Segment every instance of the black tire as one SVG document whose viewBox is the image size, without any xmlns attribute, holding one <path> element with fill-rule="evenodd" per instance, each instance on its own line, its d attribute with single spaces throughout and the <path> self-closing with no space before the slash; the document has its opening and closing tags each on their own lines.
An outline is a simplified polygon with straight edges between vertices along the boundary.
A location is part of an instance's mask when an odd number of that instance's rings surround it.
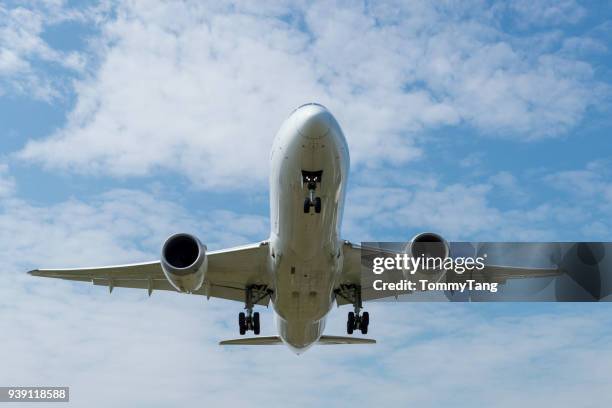
<svg viewBox="0 0 612 408">
<path fill-rule="evenodd" d="M 320 213 L 321 211 L 321 199 L 320 197 L 316 197 L 314 201 L 315 213 Z"/>
<path fill-rule="evenodd" d="M 255 312 L 253 315 L 253 330 L 255 335 L 259 335 L 260 333 L 260 316 L 259 312 Z"/>
<path fill-rule="evenodd" d="M 353 333 L 355 326 L 355 316 L 353 312 L 349 312 L 348 314 L 347 325 L 347 334 L 353 334 Z"/>
<path fill-rule="evenodd" d="M 308 214 L 310 211 L 311 203 L 309 198 L 305 198 L 304 205 L 304 213 Z"/>
<path fill-rule="evenodd" d="M 360 326 L 360 330 L 362 334 L 366 334 L 368 333 L 369 319 L 369 314 L 368 312 L 364 312 L 362 315 Z"/>
<path fill-rule="evenodd" d="M 244 335 L 246 332 L 246 320 L 245 313 L 241 312 L 240 311 L 238 321 L 239 319 L 239 329 L 240 335 Z"/>
</svg>

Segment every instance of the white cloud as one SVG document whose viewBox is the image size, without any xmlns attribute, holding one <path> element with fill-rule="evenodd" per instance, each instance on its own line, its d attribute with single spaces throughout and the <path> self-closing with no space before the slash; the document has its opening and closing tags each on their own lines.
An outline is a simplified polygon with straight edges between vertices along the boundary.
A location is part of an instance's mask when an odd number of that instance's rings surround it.
<svg viewBox="0 0 612 408">
<path fill-rule="evenodd" d="M 0 94 L 12 94 L 25 95 L 34 99 L 49 101 L 62 95 L 64 85 L 44 71 L 48 66 L 43 67 L 37 66 L 42 63 L 51 66 L 64 68 L 73 73 L 82 71 L 85 66 L 85 59 L 83 55 L 75 51 L 63 51 L 53 48 L 44 40 L 43 35 L 46 28 L 71 21 L 77 21 L 82 22 L 91 20 L 94 15 L 95 8 L 90 8 L 80 11 L 66 8 L 63 1 L 55 2 L 35 2 L 12 8 L 0 4 Z"/>
<path fill-rule="evenodd" d="M 126 190 L 113 190 L 95 197 L 88 202 L 74 199 L 49 206 L 36 206 L 17 197 L 9 197 L 0 201 L 0 240 L 3 244 L 0 253 L 1 258 L 27 262 L 29 267 L 68 267 L 125 263 L 157 259 L 164 239 L 175 232 L 190 232 L 195 234 L 212 249 L 246 243 L 267 238 L 268 229 L 267 218 L 246 214 L 237 214 L 222 210 L 216 210 L 206 214 L 190 214 L 183 208 L 158 196 L 145 192 Z"/>
<path fill-rule="evenodd" d="M 597 207 L 606 208 L 612 211 L 612 181 L 610 181 L 612 174 L 610 170 L 608 161 L 596 160 L 587 164 L 585 169 L 562 171 L 546 176 L 545 181 L 552 184 L 555 187 L 572 195 L 578 200 L 594 202 Z"/>
<path fill-rule="evenodd" d="M 365 8 L 323 3 L 283 4 L 258 4 L 257 8 L 239 5 L 149 1 L 119 4 L 115 19 L 99 21 L 103 36 L 96 44 L 100 67 L 76 85 L 77 101 L 66 126 L 44 140 L 30 141 L 18 156 L 51 167 L 113 176 L 144 175 L 160 168 L 185 174 L 196 186 L 207 188 L 250 188 L 267 177 L 267 160 L 272 137 L 287 114 L 300 103 L 317 99 L 335 112 L 348 137 L 353 161 L 357 168 L 402 164 L 424 155 L 417 137 L 423 130 L 460 124 L 471 126 L 485 134 L 526 139 L 558 136 L 575 126 L 606 89 L 594 80 L 591 66 L 586 62 L 555 54 L 549 47 L 537 48 L 540 37 L 517 39 L 499 30 L 497 8 L 478 3 L 435 7 L 426 1 L 407 5 L 374 3 Z M 551 11 L 542 11 L 543 15 L 557 15 Z"/>
<path fill-rule="evenodd" d="M 525 202 L 529 200 L 529 195 L 526 190 L 521 184 L 516 176 L 507 171 L 501 171 L 492 175 L 488 178 L 488 182 L 493 186 L 496 187 L 503 197 L 509 198 L 511 202 Z"/>
<path fill-rule="evenodd" d="M 599 54 L 603 54 L 607 52 L 608 48 L 605 42 L 599 40 L 591 37 L 571 37 L 563 40 L 563 51 L 568 53 L 571 55 L 575 55 L 577 54 L 582 55 L 592 53 Z"/>
<path fill-rule="evenodd" d="M 542 0 L 538 1 L 522 0 L 518 0 L 510 3 L 508 8 L 517 13 L 516 22 L 519 26 L 525 27 L 529 25 L 543 26 L 551 24 L 559 25 L 560 24 L 574 24 L 578 22 L 587 15 L 586 9 L 574 0 Z"/>
<path fill-rule="evenodd" d="M 0 163 L 0 198 L 12 195 L 15 190 L 15 181 L 13 177 L 9 173 L 9 169 L 7 164 Z"/>
<path fill-rule="evenodd" d="M 483 182 L 466 182 L 444 183 L 432 176 L 424 177 L 414 174 L 401 174 L 407 180 L 414 180 L 410 186 L 390 177 L 378 175 L 371 179 L 360 180 L 348 193 L 344 229 L 347 239 L 359 241 L 406 241 L 419 232 L 430 231 L 440 233 L 450 240 L 521 241 L 529 242 L 559 240 L 609 240 L 611 228 L 606 226 L 608 215 L 612 214 L 611 197 L 612 188 L 605 162 L 591 162 L 585 170 L 561 172 L 528 181 L 504 171 L 492 175 Z M 536 190 L 550 185 L 560 188 L 570 193 L 571 200 L 557 199 L 539 199 Z M 380 180 L 385 180 L 385 186 L 380 187 Z"/>
<path fill-rule="evenodd" d="M 533 241 L 549 239 L 554 235 L 548 224 L 549 219 L 536 208 L 528 211 L 503 211 L 492 205 L 490 195 L 492 186 L 487 184 L 457 184 L 412 190 L 404 188 L 361 186 L 354 189 L 349 193 L 349 205 L 346 210 L 348 237 L 360 240 L 372 239 L 377 240 L 408 240 L 416 233 L 426 231 L 441 233 L 449 240 L 524 240 Z M 391 236 L 372 236 L 372 231 L 382 230 Z M 365 238 L 358 236 L 364 231 L 371 231 Z M 354 226 L 360 226 L 355 231 Z"/>
</svg>

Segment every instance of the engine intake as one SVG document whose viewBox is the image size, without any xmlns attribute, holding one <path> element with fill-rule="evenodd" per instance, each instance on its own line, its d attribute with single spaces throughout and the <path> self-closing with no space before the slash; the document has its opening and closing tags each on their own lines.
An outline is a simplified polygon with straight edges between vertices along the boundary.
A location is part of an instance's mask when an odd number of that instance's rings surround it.
<svg viewBox="0 0 612 408">
<path fill-rule="evenodd" d="M 427 232 L 425 233 L 421 233 L 415 236 L 408 245 L 408 253 L 414 258 L 424 256 L 428 258 L 446 258 L 449 254 L 449 245 L 447 241 L 439 235 L 434 233 Z"/>
<path fill-rule="evenodd" d="M 200 246 L 198 240 L 191 236 L 186 234 L 179 234 L 167 240 L 162 252 L 162 256 L 171 267 L 178 269 L 184 269 L 189 267 L 196 263 L 200 255 Z"/>
<path fill-rule="evenodd" d="M 161 261 L 162 268 L 167 279 L 178 291 L 190 293 L 197 290 L 202 286 L 207 268 L 206 246 L 201 243 L 195 236 L 184 233 L 180 233 L 171 236 L 167 239 L 162 248 Z"/>
</svg>

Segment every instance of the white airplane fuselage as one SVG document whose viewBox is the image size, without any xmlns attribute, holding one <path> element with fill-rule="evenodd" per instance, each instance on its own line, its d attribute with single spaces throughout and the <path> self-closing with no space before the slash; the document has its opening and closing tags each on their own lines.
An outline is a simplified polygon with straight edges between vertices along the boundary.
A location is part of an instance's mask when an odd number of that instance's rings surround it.
<svg viewBox="0 0 612 408">
<path fill-rule="evenodd" d="M 328 110 L 317 104 L 307 104 L 296 109 L 282 125 L 275 139 L 271 154 L 270 189 L 270 219 L 271 223 L 269 269 L 274 287 L 272 299 L 279 336 L 293 351 L 298 353 L 305 350 L 320 338 L 324 330 L 326 317 L 335 302 L 334 290 L 337 277 L 342 272 L 343 258 L 340 231 L 349 167 L 348 147 L 341 128 Z M 303 177 L 303 171 L 312 173 L 322 172 L 314 194 L 322 200 L 320 214 L 312 207 L 307 214 L 304 209 L 304 201 L 310 194 Z"/>
</svg>

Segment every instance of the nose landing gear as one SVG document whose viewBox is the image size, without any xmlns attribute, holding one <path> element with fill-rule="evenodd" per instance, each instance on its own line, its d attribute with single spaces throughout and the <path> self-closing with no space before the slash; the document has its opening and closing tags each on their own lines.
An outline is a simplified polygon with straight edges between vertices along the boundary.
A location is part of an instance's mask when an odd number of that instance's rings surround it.
<svg viewBox="0 0 612 408">
<path fill-rule="evenodd" d="M 315 212 L 316 213 L 320 213 L 321 211 L 321 198 L 319 197 L 314 197 L 314 199 L 307 197 L 304 202 L 304 213 L 308 214 L 309 212 L 310 214 L 310 208 L 314 206 Z"/>
<path fill-rule="evenodd" d="M 321 198 L 315 196 L 315 191 L 317 187 L 317 184 L 321 182 L 322 176 L 322 171 L 318 171 L 312 172 L 302 170 L 302 180 L 308 189 L 308 197 L 305 198 L 304 203 L 304 213 L 310 213 L 310 208 L 314 207 L 316 213 L 321 213 Z"/>
<path fill-rule="evenodd" d="M 342 285 L 334 291 L 336 295 L 341 297 L 353 304 L 354 311 L 348 313 L 347 324 L 347 334 L 353 334 L 354 330 L 360 330 L 362 334 L 368 334 L 369 318 L 369 313 L 365 312 L 361 313 L 362 308 L 361 291 L 361 286 L 350 284 L 348 285 Z"/>
</svg>

